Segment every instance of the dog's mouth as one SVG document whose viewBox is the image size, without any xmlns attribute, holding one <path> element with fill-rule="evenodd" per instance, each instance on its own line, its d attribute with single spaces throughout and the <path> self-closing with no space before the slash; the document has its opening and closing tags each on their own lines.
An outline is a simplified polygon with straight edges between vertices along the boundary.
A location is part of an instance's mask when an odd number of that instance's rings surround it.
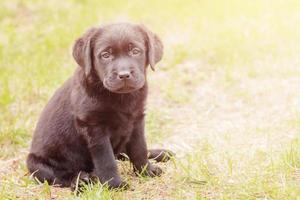
<svg viewBox="0 0 300 200">
<path fill-rule="evenodd" d="M 124 94 L 125 93 L 130 93 L 135 91 L 141 88 L 140 86 L 133 86 L 129 84 L 129 83 L 125 81 L 120 84 L 116 85 L 114 85 L 107 82 L 109 81 L 104 81 L 104 85 L 106 89 L 107 88 L 110 91 L 116 93 Z"/>
<path fill-rule="evenodd" d="M 114 92 L 119 93 L 130 93 L 138 89 L 136 88 L 131 86 L 125 85 L 124 86 L 114 91 Z"/>
</svg>

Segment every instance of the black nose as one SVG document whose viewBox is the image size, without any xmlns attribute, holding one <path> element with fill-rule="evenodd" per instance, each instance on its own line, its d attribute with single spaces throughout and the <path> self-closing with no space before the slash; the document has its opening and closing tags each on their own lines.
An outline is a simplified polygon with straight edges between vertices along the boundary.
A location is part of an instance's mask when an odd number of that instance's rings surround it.
<svg viewBox="0 0 300 200">
<path fill-rule="evenodd" d="M 118 74 L 118 78 L 122 80 L 129 79 L 130 79 L 131 75 L 129 71 L 120 71 Z"/>
</svg>

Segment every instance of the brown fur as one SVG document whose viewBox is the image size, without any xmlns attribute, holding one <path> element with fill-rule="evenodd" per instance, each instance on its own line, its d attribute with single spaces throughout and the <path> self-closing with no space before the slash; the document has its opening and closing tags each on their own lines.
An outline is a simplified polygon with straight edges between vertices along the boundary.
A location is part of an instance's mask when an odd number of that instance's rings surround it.
<svg viewBox="0 0 300 200">
<path fill-rule="evenodd" d="M 27 160 L 28 170 L 40 181 L 47 181 L 52 184 L 59 184 L 63 186 L 70 186 L 79 173 L 87 175 L 93 174 L 103 183 L 107 182 L 110 187 L 122 187 L 126 185 L 121 179 L 118 173 L 115 157 L 122 158 L 122 153 L 126 153 L 133 164 L 135 171 L 142 172 L 146 175 L 153 176 L 161 174 L 162 170 L 148 161 L 148 157 L 161 161 L 170 152 L 163 150 L 152 150 L 148 151 L 144 134 L 144 119 L 145 103 L 147 95 L 146 66 L 150 64 L 153 69 L 155 64 L 161 59 L 163 50 L 161 42 L 158 37 L 143 26 L 124 23 L 109 25 L 98 28 L 92 28 L 76 41 L 73 50 L 73 57 L 79 66 L 72 77 L 64 83 L 62 87 L 57 90 L 42 112 L 34 133 L 30 153 Z"/>
</svg>

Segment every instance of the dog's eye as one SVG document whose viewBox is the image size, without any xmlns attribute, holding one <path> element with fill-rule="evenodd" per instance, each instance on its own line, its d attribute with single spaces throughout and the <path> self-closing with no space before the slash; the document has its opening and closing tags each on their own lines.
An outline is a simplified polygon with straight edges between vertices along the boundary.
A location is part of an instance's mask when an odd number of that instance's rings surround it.
<svg viewBox="0 0 300 200">
<path fill-rule="evenodd" d="M 141 51 L 137 48 L 133 48 L 132 50 L 132 54 L 135 55 L 139 54 L 140 52 Z"/>
<path fill-rule="evenodd" d="M 102 52 L 101 54 L 101 58 L 106 59 L 110 58 L 111 55 L 110 52 Z"/>
</svg>

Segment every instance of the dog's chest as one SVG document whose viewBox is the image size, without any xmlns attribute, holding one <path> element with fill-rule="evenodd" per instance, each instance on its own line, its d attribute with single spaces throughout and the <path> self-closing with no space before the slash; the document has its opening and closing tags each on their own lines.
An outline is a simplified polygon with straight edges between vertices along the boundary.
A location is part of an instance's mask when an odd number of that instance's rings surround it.
<svg viewBox="0 0 300 200">
<path fill-rule="evenodd" d="M 121 152 L 125 147 L 131 136 L 134 128 L 134 122 L 135 120 L 133 116 L 129 114 L 122 113 L 116 112 L 118 113 L 110 113 L 110 115 L 108 115 L 109 120 L 107 126 L 106 125 L 106 130 L 110 137 L 111 144 L 115 154 L 117 154 Z"/>
</svg>

